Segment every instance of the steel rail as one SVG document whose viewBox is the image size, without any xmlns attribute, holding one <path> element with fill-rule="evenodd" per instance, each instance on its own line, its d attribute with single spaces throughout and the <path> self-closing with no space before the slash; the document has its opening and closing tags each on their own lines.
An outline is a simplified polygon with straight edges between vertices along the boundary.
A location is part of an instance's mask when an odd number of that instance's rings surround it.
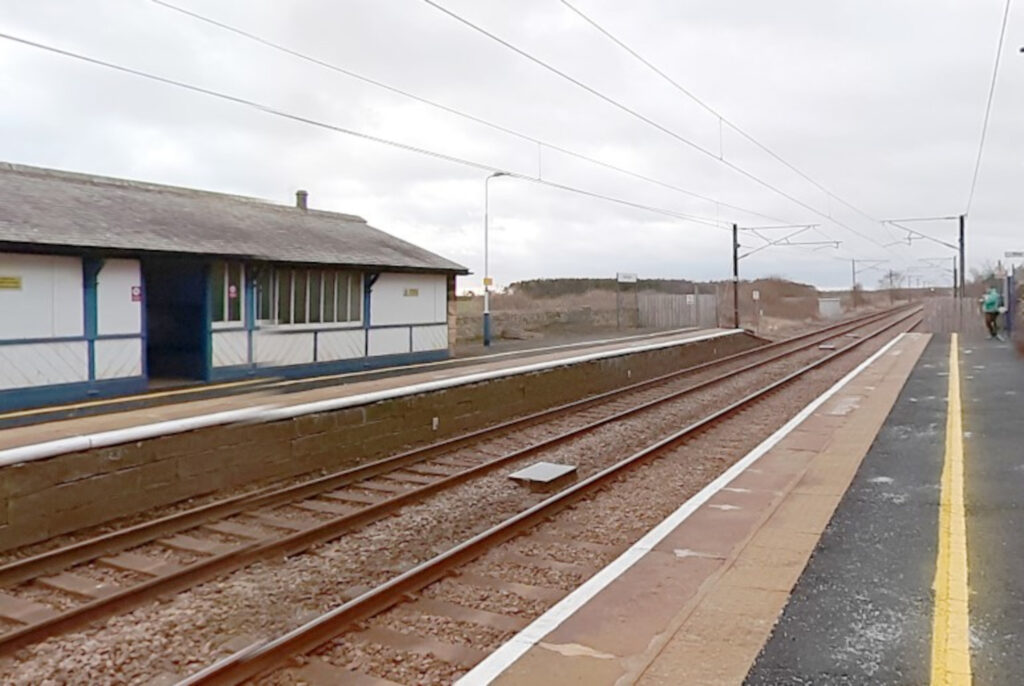
<svg viewBox="0 0 1024 686">
<path fill-rule="evenodd" d="M 0 649 L 7 651 L 131 608 L 150 599 L 182 590 L 262 560 L 297 554 L 316 544 L 331 540 L 354 528 L 382 519 L 400 508 L 489 472 L 518 459 L 580 436 L 597 428 L 693 393 L 745 372 L 760 368 L 818 345 L 822 340 L 820 336 L 811 341 L 700 382 L 569 430 L 422 486 L 414 488 L 351 513 L 318 523 L 311 527 L 287 535 L 239 544 L 232 550 L 198 560 L 172 573 L 155 577 L 125 588 L 115 593 L 73 607 L 59 614 L 0 635 Z M 879 319 L 893 316 L 895 312 L 889 311 L 866 318 L 869 324 Z M 866 325 L 863 320 L 837 328 L 841 330 L 852 330 Z M 764 352 L 768 345 L 729 357 L 734 359 L 752 352 Z M 836 337 L 835 327 L 831 327 L 826 339 Z M 696 367 L 716 366 L 708 362 Z M 651 385 L 649 381 L 634 386 Z"/>
<path fill-rule="evenodd" d="M 231 686 L 262 675 L 284 664 L 293 656 L 310 652 L 349 628 L 353 623 L 367 619 L 401 602 L 405 597 L 446 576 L 455 569 L 538 524 L 621 475 L 624 471 L 735 413 L 782 387 L 841 356 L 919 314 L 921 309 L 915 308 L 897 319 L 824 357 L 787 375 L 577 483 L 491 528 L 380 585 L 303 625 L 269 642 L 258 642 L 179 682 L 177 686 Z"/>
<path fill-rule="evenodd" d="M 57 615 L 0 635 L 0 648 L 8 650 L 81 625 L 134 606 L 153 597 L 182 590 L 264 559 L 296 554 L 315 544 L 331 540 L 356 527 L 377 521 L 402 507 L 496 469 L 510 462 L 592 431 L 596 428 L 703 389 L 740 373 L 758 368 L 817 345 L 818 339 L 712 378 L 570 430 L 422 486 L 414 488 L 351 513 L 330 519 L 294 533 L 239 545 L 232 550 L 198 560 L 173 573 L 154 577 L 111 594 L 71 608 Z"/>
<path fill-rule="evenodd" d="M 649 387 L 799 342 L 804 339 L 825 336 L 837 330 L 852 329 L 891 315 L 899 308 L 838 323 L 824 328 L 671 372 L 643 381 L 479 429 L 366 464 L 319 477 L 302 483 L 281 487 L 274 486 L 212 502 L 8 563 L 0 566 L 0 588 L 7 587 L 56 570 L 62 569 L 151 541 L 158 537 L 180 532 L 208 522 L 257 508 L 277 505 L 310 497 L 399 469 L 404 466 L 427 460 L 439 453 L 456 449 L 472 442 L 537 423 Z"/>
</svg>

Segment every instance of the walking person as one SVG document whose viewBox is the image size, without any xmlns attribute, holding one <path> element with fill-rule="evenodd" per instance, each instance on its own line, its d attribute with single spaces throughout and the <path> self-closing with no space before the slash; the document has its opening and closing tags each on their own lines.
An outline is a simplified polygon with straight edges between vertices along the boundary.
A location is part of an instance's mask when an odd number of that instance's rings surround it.
<svg viewBox="0 0 1024 686">
<path fill-rule="evenodd" d="M 998 338 L 998 319 L 1002 302 L 1002 298 L 998 290 L 993 285 L 985 294 L 982 300 L 982 308 L 985 320 L 985 324 L 991 338 L 995 339 Z"/>
</svg>

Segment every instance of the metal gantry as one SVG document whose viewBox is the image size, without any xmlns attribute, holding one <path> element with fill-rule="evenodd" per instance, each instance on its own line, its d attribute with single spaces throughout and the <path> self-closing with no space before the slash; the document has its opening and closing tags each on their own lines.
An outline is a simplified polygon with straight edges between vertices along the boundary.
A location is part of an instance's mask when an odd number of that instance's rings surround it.
<svg viewBox="0 0 1024 686">
<path fill-rule="evenodd" d="M 739 281 L 739 263 L 741 259 L 748 257 L 767 248 L 777 246 L 810 246 L 825 247 L 830 246 L 838 248 L 841 242 L 833 240 L 823 241 L 801 241 L 795 242 L 790 239 L 817 227 L 821 224 L 806 224 L 751 227 L 741 227 L 735 222 L 732 226 L 733 306 L 733 316 L 734 328 L 739 328 L 739 299 L 738 295 Z M 765 241 L 765 244 L 741 254 L 740 250 L 742 247 L 739 241 L 739 231 L 748 231 Z M 794 230 L 775 240 L 765 236 L 759 232 L 774 230 L 790 230 Z"/>
</svg>

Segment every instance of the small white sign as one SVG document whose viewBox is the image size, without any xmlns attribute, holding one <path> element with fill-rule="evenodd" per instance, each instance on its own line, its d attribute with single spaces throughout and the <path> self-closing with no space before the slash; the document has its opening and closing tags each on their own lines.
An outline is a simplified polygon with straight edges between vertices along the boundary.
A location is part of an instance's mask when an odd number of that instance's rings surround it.
<svg viewBox="0 0 1024 686">
<path fill-rule="evenodd" d="M 695 295 L 693 294 L 686 294 L 686 299 L 685 301 L 687 305 L 693 305 L 695 302 Z"/>
<path fill-rule="evenodd" d="M 636 283 L 638 279 L 637 273 L 617 273 L 617 281 L 620 283 Z"/>
<path fill-rule="evenodd" d="M 759 301 L 760 297 L 760 293 L 759 290 L 753 290 L 752 293 L 752 299 L 755 301 Z"/>
</svg>

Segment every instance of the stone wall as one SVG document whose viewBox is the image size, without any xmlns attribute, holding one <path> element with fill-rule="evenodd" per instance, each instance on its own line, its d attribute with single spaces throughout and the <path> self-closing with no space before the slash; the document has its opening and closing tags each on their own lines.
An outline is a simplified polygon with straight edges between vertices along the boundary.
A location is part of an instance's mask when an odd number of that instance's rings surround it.
<svg viewBox="0 0 1024 686">
<path fill-rule="evenodd" d="M 676 369 L 760 345 L 762 340 L 742 334 L 555 368 L 334 411 L 263 424 L 218 426 L 139 442 L 27 462 L 0 469 L 0 551 L 223 489 L 323 470 L 340 470 L 417 445 L 423 445 L 517 416 L 660 375 Z"/>
</svg>

